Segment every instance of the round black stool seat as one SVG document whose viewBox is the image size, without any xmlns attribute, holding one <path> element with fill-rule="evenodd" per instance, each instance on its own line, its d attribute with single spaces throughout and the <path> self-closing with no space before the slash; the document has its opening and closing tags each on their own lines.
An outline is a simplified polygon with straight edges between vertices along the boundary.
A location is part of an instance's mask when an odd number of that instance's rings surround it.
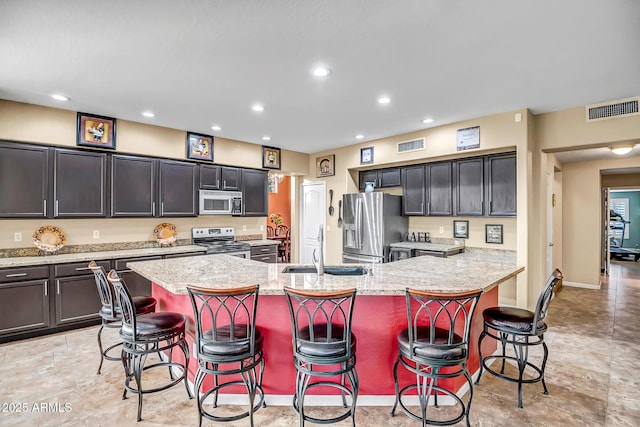
<svg viewBox="0 0 640 427">
<path fill-rule="evenodd" d="M 531 334 L 533 329 L 533 324 L 535 313 L 524 309 L 508 307 L 493 307 L 483 310 L 483 316 L 484 322 L 494 329 L 517 334 Z M 547 331 L 547 326 L 543 320 L 538 320 L 535 328 L 538 333 Z"/>
</svg>

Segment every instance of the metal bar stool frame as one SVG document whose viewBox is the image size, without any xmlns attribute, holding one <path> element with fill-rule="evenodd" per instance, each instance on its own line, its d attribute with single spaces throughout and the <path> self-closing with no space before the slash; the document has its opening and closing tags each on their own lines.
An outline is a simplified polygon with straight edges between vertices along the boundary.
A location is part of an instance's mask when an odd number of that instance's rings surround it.
<svg viewBox="0 0 640 427">
<path fill-rule="evenodd" d="M 399 349 L 398 358 L 393 367 L 393 371 L 396 399 L 390 414 L 393 418 L 398 405 L 407 416 L 425 425 L 452 425 L 466 419 L 466 426 L 470 425 L 469 416 L 473 394 L 473 383 L 467 367 L 469 352 L 469 340 L 472 321 L 482 290 L 475 290 L 453 293 L 430 292 L 407 288 L 405 293 L 408 319 L 408 326 L 398 334 Z M 433 395 L 434 406 L 438 407 L 438 393 L 451 397 L 459 407 L 460 413 L 452 418 L 444 420 L 427 418 L 429 402 Z M 463 375 L 470 386 L 466 405 L 456 393 L 439 385 L 439 380 L 452 378 Z M 421 412 L 418 416 L 408 408 L 402 400 L 405 392 L 417 389 Z M 400 364 L 416 376 L 416 383 L 400 388 L 398 377 L 398 368 Z M 450 372 L 441 372 L 441 368 L 456 369 Z M 462 327 L 462 333 L 455 332 Z"/>
<path fill-rule="evenodd" d="M 522 384 L 541 382 L 543 386 L 543 393 L 547 395 L 548 391 L 545 381 L 545 370 L 548 357 L 548 348 L 544 340 L 544 334 L 547 329 L 547 325 L 544 321 L 555 290 L 562 278 L 560 271 L 556 268 L 547 281 L 537 301 L 535 311 L 509 307 L 494 307 L 488 308 L 483 311 L 484 326 L 478 342 L 480 362 L 480 371 L 476 381 L 478 385 L 484 369 L 499 378 L 518 384 L 518 408 L 523 408 Z M 501 353 L 495 354 L 483 357 L 481 350 L 482 341 L 488 336 L 501 343 Z M 540 367 L 529 361 L 529 348 L 541 345 L 543 349 L 543 356 Z M 518 376 L 514 377 L 504 373 L 506 360 L 514 361 L 518 369 Z M 501 367 L 499 372 L 491 368 L 489 362 L 494 360 L 501 360 Z M 535 373 L 532 378 L 523 378 L 528 367 Z M 513 346 L 514 356 L 506 354 L 507 346 Z"/>
<path fill-rule="evenodd" d="M 121 329 L 121 310 L 113 287 L 108 280 L 103 267 L 99 266 L 95 261 L 91 261 L 87 267 L 93 272 L 102 306 L 99 314 L 101 318 L 101 325 L 97 334 L 97 339 L 101 356 L 97 374 L 100 374 L 104 360 L 113 361 L 121 361 L 121 356 L 112 356 L 108 354 L 113 349 L 122 345 L 122 341 L 115 343 L 104 349 L 102 342 L 102 332 L 104 328 Z M 143 314 L 155 312 L 157 302 L 155 298 L 148 296 L 144 297 L 132 297 L 135 308 L 136 314 Z"/>
<path fill-rule="evenodd" d="M 128 391 L 138 395 L 138 403 L 137 422 L 141 421 L 143 395 L 165 390 L 183 381 L 190 400 L 193 396 L 188 384 L 189 349 L 185 337 L 186 318 L 183 314 L 167 312 L 152 313 L 136 316 L 133 301 L 125 282 L 117 274 L 115 270 L 111 270 L 106 277 L 114 287 L 122 313 L 122 326 L 120 330 L 120 335 L 123 340 L 121 358 L 125 372 L 124 389 L 122 399 L 126 399 Z M 169 367 L 171 382 L 149 389 L 142 389 L 142 372 L 150 369 L 164 366 Z M 172 350 L 177 346 L 182 349 L 185 360 L 184 364 L 172 360 Z M 156 353 L 161 357 L 161 361 L 150 365 L 145 365 L 148 354 Z M 181 370 L 182 374 L 175 379 L 172 368 L 177 368 Z M 161 352 L 168 351 L 167 360 L 163 360 Z M 131 384 L 131 380 L 135 380 L 135 387 Z M 156 328 L 151 333 L 151 328 Z"/>
<path fill-rule="evenodd" d="M 196 332 L 196 340 L 198 367 L 194 382 L 199 414 L 199 427 L 203 417 L 213 421 L 224 422 L 235 421 L 246 417 L 250 417 L 250 425 L 254 426 L 253 413 L 261 407 L 265 407 L 262 383 L 265 362 L 262 349 L 263 335 L 255 324 L 259 290 L 258 285 L 228 289 L 214 289 L 188 286 L 187 289 L 194 312 Z M 213 408 L 217 407 L 219 390 L 234 385 L 245 385 L 249 398 L 249 409 L 241 414 L 226 417 L 214 415 L 204 409 L 204 401 L 213 393 Z M 201 394 L 202 384 L 206 375 L 213 375 L 214 387 Z M 220 383 L 218 377 L 240 374 L 241 379 Z M 230 365 L 235 367 L 228 369 L 220 365 Z M 204 325 L 209 320 L 211 325 Z"/>
<path fill-rule="evenodd" d="M 293 356 L 296 372 L 296 391 L 293 398 L 293 408 L 298 413 L 301 427 L 305 421 L 321 424 L 335 423 L 351 417 L 353 426 L 355 426 L 355 412 L 359 386 L 359 380 L 356 369 L 356 339 L 351 330 L 351 325 L 356 289 L 350 289 L 334 292 L 297 290 L 286 286 L 284 290 L 291 317 Z M 306 415 L 304 409 L 304 397 L 307 390 L 317 387 L 331 387 L 339 389 L 344 409 L 348 407 L 346 396 L 351 396 L 351 404 L 348 411 L 335 417 L 323 419 Z M 328 379 L 340 375 L 340 382 L 333 382 Z M 311 382 L 313 377 L 320 377 L 320 381 Z M 315 366 L 323 366 L 323 370 L 314 369 Z"/>
</svg>

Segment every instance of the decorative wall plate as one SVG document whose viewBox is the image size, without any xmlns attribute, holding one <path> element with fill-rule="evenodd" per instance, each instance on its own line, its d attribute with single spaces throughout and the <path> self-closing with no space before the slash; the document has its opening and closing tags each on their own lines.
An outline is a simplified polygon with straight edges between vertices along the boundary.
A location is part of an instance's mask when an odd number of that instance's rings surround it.
<svg viewBox="0 0 640 427">
<path fill-rule="evenodd" d="M 176 226 L 170 223 L 161 223 L 156 226 L 153 231 L 153 235 L 155 239 L 160 245 L 164 246 L 168 246 L 174 243 L 177 239 L 178 232 Z"/>
<path fill-rule="evenodd" d="M 61 229 L 55 226 L 48 225 L 37 228 L 33 235 L 33 241 L 36 247 L 46 252 L 55 252 L 65 246 L 66 242 L 66 235 Z"/>
</svg>

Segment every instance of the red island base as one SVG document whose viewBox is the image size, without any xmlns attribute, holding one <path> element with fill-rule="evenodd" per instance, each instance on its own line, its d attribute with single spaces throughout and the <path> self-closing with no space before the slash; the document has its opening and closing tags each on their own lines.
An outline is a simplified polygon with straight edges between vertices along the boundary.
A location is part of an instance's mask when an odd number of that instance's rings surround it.
<svg viewBox="0 0 640 427">
<path fill-rule="evenodd" d="M 352 325 L 353 333 L 357 336 L 356 367 L 360 382 L 358 403 L 365 405 L 393 405 L 395 394 L 392 369 L 398 354 L 397 333 L 407 326 L 406 301 L 404 296 L 382 296 L 356 295 Z M 269 405 L 290 405 L 295 389 L 295 370 L 292 359 L 291 323 L 285 295 L 259 295 L 256 321 L 264 336 L 264 348 L 265 368 L 263 380 L 263 388 Z M 193 356 L 195 333 L 193 312 L 188 295 L 176 295 L 154 283 L 152 294 L 158 300 L 157 311 L 171 311 L 185 314 L 188 320 L 187 339 L 192 352 L 189 369 L 189 381 L 193 381 L 197 367 L 197 361 Z M 498 305 L 498 288 L 494 287 L 480 298 L 474 317 L 471 332 L 470 354 L 468 368 L 472 376 L 479 370 L 478 339 L 483 327 L 482 312 L 485 308 Z M 465 378 L 461 376 L 440 384 L 456 392 L 464 393 L 466 386 Z M 415 376 L 399 366 L 399 381 L 401 387 L 415 382 Z M 484 340 L 482 350 L 485 355 L 494 353 L 497 347 L 494 340 Z M 332 394 L 333 389 L 319 388 L 309 392 Z M 229 388 L 228 392 L 235 394 L 244 394 L 243 388 Z M 174 352 L 174 356 L 179 356 L 181 352 Z M 205 389 L 211 385 L 205 381 Z"/>
</svg>

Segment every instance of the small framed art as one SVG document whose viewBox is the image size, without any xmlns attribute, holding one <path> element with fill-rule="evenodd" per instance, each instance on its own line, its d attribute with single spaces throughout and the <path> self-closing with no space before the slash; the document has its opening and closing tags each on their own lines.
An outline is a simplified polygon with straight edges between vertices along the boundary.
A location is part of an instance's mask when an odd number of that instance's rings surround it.
<svg viewBox="0 0 640 427">
<path fill-rule="evenodd" d="M 364 147 L 366 148 L 361 148 L 360 153 L 360 163 L 363 164 L 368 164 L 373 163 L 374 159 L 374 147 Z"/>
<path fill-rule="evenodd" d="M 469 238 L 469 221 L 465 220 L 454 220 L 453 223 L 453 237 L 456 238 L 462 238 L 466 239 Z"/>
<path fill-rule="evenodd" d="M 316 158 L 316 176 L 318 177 L 335 176 L 335 155 L 331 154 L 333 155 L 329 155 Z"/>
<path fill-rule="evenodd" d="M 262 158 L 263 168 L 274 169 L 281 170 L 281 151 L 279 148 L 266 146 L 262 146 Z"/>
<path fill-rule="evenodd" d="M 213 136 L 191 132 L 187 132 L 186 144 L 187 148 L 187 159 L 209 161 L 213 162 Z"/>
<path fill-rule="evenodd" d="M 77 145 L 112 149 L 116 149 L 116 119 L 113 118 L 78 112 L 77 115 Z"/>
<path fill-rule="evenodd" d="M 503 225 L 491 224 L 486 224 L 485 227 L 486 243 L 503 244 Z"/>
</svg>

